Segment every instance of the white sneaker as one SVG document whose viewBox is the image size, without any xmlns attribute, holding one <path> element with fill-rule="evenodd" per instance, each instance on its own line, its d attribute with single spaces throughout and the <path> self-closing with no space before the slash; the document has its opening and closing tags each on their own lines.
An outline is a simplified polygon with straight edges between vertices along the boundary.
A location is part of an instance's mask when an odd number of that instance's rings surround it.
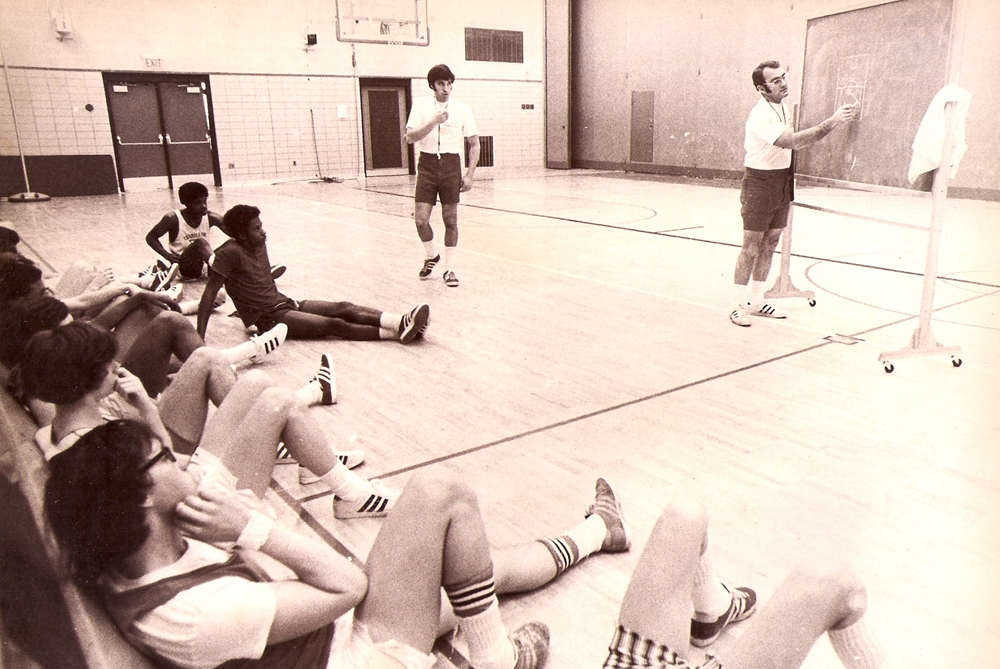
<svg viewBox="0 0 1000 669">
<path fill-rule="evenodd" d="M 159 290 L 158 292 L 169 297 L 174 301 L 177 302 L 182 294 L 183 288 L 182 284 L 179 283 L 169 288 Z"/>
<path fill-rule="evenodd" d="M 363 450 L 335 451 L 335 457 L 349 469 L 355 468 L 363 463 L 365 459 L 365 454 Z M 298 468 L 298 477 L 300 485 L 307 485 L 319 481 L 321 477 L 312 473 L 312 472 L 300 464 Z"/>
<path fill-rule="evenodd" d="M 372 485 L 370 494 L 358 500 L 345 500 L 335 496 L 333 503 L 334 517 L 338 519 L 367 518 L 375 518 L 385 516 L 398 499 L 400 492 L 385 485 L 380 481 L 374 479 L 368 482 Z"/>
<path fill-rule="evenodd" d="M 735 324 L 742 327 L 751 327 L 751 322 L 746 312 L 749 307 L 749 303 L 738 305 L 730 315 L 730 320 Z"/>
<path fill-rule="evenodd" d="M 257 351 L 249 360 L 255 363 L 260 361 L 263 357 L 273 352 L 286 339 L 288 331 L 287 325 L 283 323 L 279 323 L 265 333 L 252 336 L 251 339 L 255 344 Z"/>
<path fill-rule="evenodd" d="M 749 308 L 749 315 L 767 318 L 780 319 L 786 318 L 786 315 L 773 307 L 766 303 L 759 304 Z"/>
</svg>

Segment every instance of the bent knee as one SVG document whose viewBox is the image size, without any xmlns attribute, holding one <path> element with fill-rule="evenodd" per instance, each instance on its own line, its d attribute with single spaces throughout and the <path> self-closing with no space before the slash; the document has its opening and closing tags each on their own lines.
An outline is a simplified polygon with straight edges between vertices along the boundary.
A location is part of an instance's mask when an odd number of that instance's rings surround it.
<svg viewBox="0 0 1000 669">
<path fill-rule="evenodd" d="M 685 528 L 692 533 L 701 535 L 708 531 L 708 510 L 700 500 L 688 497 L 678 497 L 669 500 L 657 521 L 653 533 L 666 532 L 673 534 L 680 528 Z"/>
<path fill-rule="evenodd" d="M 201 346 L 193 351 L 185 362 L 185 365 L 191 365 L 207 369 L 217 366 L 224 365 L 228 367 L 228 362 L 224 354 L 217 349 L 206 346 Z"/>
<path fill-rule="evenodd" d="M 830 603 L 833 620 L 832 627 L 837 628 L 847 627 L 861 617 L 867 609 L 867 592 L 863 581 L 859 574 L 847 564 L 833 560 L 820 560 L 798 566 L 790 577 L 803 592 L 815 592 L 817 597 L 827 598 Z"/>
<path fill-rule="evenodd" d="M 445 471 L 421 471 L 414 475 L 406 485 L 406 490 L 422 497 L 422 503 L 428 508 L 432 508 L 448 514 L 457 507 L 469 507 L 478 508 L 477 496 L 473 488 L 453 474 Z"/>
<path fill-rule="evenodd" d="M 268 388 L 275 386 L 273 379 L 265 372 L 259 369 L 250 369 L 240 375 L 236 385 L 242 387 L 250 387 L 255 389 L 258 395 Z"/>
</svg>

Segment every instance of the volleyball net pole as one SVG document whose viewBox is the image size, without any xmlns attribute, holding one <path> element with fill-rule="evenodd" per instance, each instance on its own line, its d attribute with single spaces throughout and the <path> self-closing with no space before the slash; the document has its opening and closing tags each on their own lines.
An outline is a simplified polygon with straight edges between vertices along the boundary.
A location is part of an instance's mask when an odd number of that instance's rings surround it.
<svg viewBox="0 0 1000 669">
<path fill-rule="evenodd" d="M 781 253 L 779 274 L 774 285 L 764 293 L 765 298 L 777 298 L 800 297 L 807 299 L 810 306 L 816 306 L 815 292 L 806 290 L 799 290 L 793 283 L 790 272 L 794 199 L 795 161 L 795 153 L 793 152 L 790 166 L 791 192 L 791 201 L 789 205 L 786 224 L 781 237 Z M 799 123 L 798 114 L 800 109 L 796 103 L 793 108 L 793 131 L 797 130 Z"/>
<path fill-rule="evenodd" d="M 932 188 L 932 212 L 918 326 L 912 335 L 910 345 L 903 349 L 881 353 L 879 359 L 887 373 L 894 371 L 893 360 L 923 355 L 951 355 L 953 366 L 958 367 L 962 364 L 960 346 L 942 346 L 935 340 L 931 325 L 935 288 L 938 271 L 938 260 L 943 229 L 949 177 L 948 172 L 951 163 L 954 144 L 956 101 L 947 101 L 944 111 L 944 132 L 941 161 L 934 174 Z"/>
</svg>

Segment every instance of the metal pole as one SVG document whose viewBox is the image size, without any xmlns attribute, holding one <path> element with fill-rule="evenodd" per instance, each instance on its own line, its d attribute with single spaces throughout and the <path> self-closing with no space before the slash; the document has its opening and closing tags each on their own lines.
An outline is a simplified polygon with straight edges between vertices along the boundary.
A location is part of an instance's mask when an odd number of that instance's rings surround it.
<svg viewBox="0 0 1000 669">
<path fill-rule="evenodd" d="M 31 192 L 29 179 L 24 156 L 21 144 L 12 90 L 9 78 L 9 74 L 7 62 L 3 45 L 2 37 L 0 37 L 0 57 L 3 61 L 3 66 L 8 96 L 10 102 L 16 139 L 26 188 L 26 192 L 13 195 L 8 198 L 8 201 L 13 202 L 45 201 L 50 199 L 50 196 Z"/>
</svg>

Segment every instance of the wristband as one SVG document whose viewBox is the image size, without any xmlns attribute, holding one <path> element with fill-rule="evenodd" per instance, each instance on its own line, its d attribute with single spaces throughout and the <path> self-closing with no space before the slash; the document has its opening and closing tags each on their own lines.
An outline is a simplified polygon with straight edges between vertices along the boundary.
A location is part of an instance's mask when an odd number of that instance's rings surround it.
<svg viewBox="0 0 1000 669">
<path fill-rule="evenodd" d="M 250 518 L 235 543 L 237 547 L 249 550 L 259 550 L 266 542 L 274 524 L 274 520 L 258 511 L 254 510 L 250 512 Z"/>
</svg>

